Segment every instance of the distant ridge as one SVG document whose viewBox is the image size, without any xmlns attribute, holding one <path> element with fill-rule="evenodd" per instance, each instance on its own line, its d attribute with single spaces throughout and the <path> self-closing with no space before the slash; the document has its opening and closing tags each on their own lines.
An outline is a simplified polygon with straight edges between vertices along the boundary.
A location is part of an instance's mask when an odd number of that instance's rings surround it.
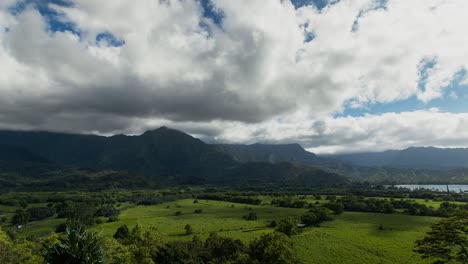
<svg viewBox="0 0 468 264">
<path fill-rule="evenodd" d="M 327 156 L 345 161 L 355 165 L 372 167 L 379 166 L 399 168 L 404 168 L 447 169 L 468 168 L 468 148 L 447 148 L 425 147 L 411 147 L 403 150 L 390 150 L 382 152 L 373 152 L 363 153 L 345 154 L 331 155 Z"/>
</svg>

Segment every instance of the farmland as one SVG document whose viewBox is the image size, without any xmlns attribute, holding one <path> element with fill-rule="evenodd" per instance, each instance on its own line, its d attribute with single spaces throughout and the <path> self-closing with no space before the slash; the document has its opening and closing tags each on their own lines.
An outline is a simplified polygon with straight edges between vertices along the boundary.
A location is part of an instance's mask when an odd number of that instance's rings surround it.
<svg viewBox="0 0 468 264">
<path fill-rule="evenodd" d="M 299 234 L 292 237 L 296 254 L 305 263 L 430 263 L 430 261 L 423 261 L 412 249 L 416 240 L 422 238 L 431 225 L 441 219 L 437 217 L 355 212 L 346 212 L 340 215 L 335 216 L 333 221 L 325 222 L 318 227 L 308 227 L 301 229 Z M 272 206 L 267 202 L 257 205 L 189 198 L 153 205 L 119 204 L 121 211 L 117 221 L 107 223 L 105 219 L 89 228 L 104 237 L 111 237 L 121 225 L 126 225 L 132 229 L 135 225 L 146 226 L 153 226 L 169 241 L 190 241 L 195 236 L 205 240 L 213 231 L 222 236 L 238 239 L 244 242 L 249 242 L 263 234 L 274 232 L 274 228 L 269 226 L 272 221 L 278 221 L 286 217 L 292 217 L 297 218 L 308 210 L 304 208 L 287 208 Z M 56 226 L 66 220 L 52 217 L 43 220 L 30 222 L 17 231 L 18 237 L 43 237 L 54 232 Z M 0 214 L 11 215 L 14 207 L 2 206 Z M 248 221 L 242 218 L 250 212 L 255 212 L 257 219 Z M 193 228 L 193 234 L 186 235 L 183 227 L 188 224 Z M 321 197 L 319 201 L 307 196 L 308 201 L 312 203 L 317 202 L 322 203 L 327 202 Z M 265 201 L 269 201 L 268 197 L 262 197 Z"/>
</svg>

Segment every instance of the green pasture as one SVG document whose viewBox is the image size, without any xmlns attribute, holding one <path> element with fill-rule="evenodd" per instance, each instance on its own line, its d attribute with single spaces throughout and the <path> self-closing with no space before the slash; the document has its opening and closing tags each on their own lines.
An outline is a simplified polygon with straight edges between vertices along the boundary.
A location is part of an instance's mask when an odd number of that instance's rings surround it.
<svg viewBox="0 0 468 264">
<path fill-rule="evenodd" d="M 413 216 L 397 214 L 385 214 L 346 212 L 336 217 L 333 221 L 322 223 L 320 227 L 310 227 L 302 229 L 300 234 L 293 237 L 298 257 L 305 263 L 331 263 L 335 264 L 346 263 L 429 263 L 431 261 L 424 261 L 416 254 L 412 252 L 414 241 L 423 237 L 433 223 L 440 219 L 435 217 Z M 289 216 L 298 217 L 308 209 L 279 208 L 267 204 L 259 205 L 252 205 L 199 199 L 196 204 L 193 199 L 185 199 L 158 205 L 142 206 L 134 206 L 127 203 L 121 204 L 123 210 L 119 216 L 119 221 L 95 225 L 91 229 L 103 236 L 112 236 L 119 227 L 124 224 L 131 228 L 138 224 L 146 227 L 153 226 L 169 240 L 190 240 L 195 234 L 204 240 L 211 232 L 216 232 L 220 235 L 240 239 L 247 242 L 265 233 L 274 231 L 269 225 L 273 220 L 277 221 Z M 43 220 L 29 223 L 17 230 L 17 236 L 22 237 L 34 236 L 38 237 L 45 236 L 53 232 L 58 224 L 63 223 L 64 219 L 47 218 Z M 249 221 L 242 218 L 250 212 L 256 212 L 258 220 Z M 0 214 L 12 214 L 13 207 L 0 206 Z M 193 235 L 185 235 L 184 225 L 190 224 L 193 230 Z M 310 197 L 306 197 L 310 201 L 315 201 Z M 203 211 L 195 214 L 195 210 Z M 383 230 L 379 230 L 379 226 L 383 226 Z"/>
<path fill-rule="evenodd" d="M 270 206 L 259 206 L 226 202 L 207 200 L 199 200 L 195 204 L 193 199 L 186 199 L 173 202 L 150 206 L 139 206 L 131 208 L 121 213 L 117 222 L 107 223 L 96 226 L 95 230 L 105 236 L 114 234 L 118 227 L 125 224 L 131 228 L 137 224 L 144 226 L 153 226 L 171 239 L 180 239 L 185 240 L 193 238 L 184 234 L 184 225 L 189 224 L 193 227 L 194 234 L 202 238 L 206 237 L 212 232 L 216 232 L 220 235 L 238 238 L 247 242 L 265 232 L 270 232 L 274 229 L 267 227 L 274 220 L 278 221 L 288 216 L 293 216 L 298 217 L 307 210 L 303 209 L 282 208 Z M 250 212 L 256 212 L 258 219 L 249 221 L 242 218 Z M 195 213 L 194 210 L 202 209 L 202 213 Z M 180 215 L 175 214 L 180 211 Z"/>
<path fill-rule="evenodd" d="M 301 234 L 297 235 L 294 239 L 298 256 L 306 263 L 328 263 L 332 264 L 351 263 L 432 263 L 429 261 L 423 261 L 420 256 L 412 252 L 414 245 L 414 241 L 423 237 L 426 231 L 428 231 L 431 224 L 440 220 L 439 218 L 431 217 L 390 214 L 361 213 L 353 212 L 345 212 L 333 221 L 324 223 L 318 228 L 305 228 Z M 380 224 L 384 230 L 379 230 Z"/>
</svg>

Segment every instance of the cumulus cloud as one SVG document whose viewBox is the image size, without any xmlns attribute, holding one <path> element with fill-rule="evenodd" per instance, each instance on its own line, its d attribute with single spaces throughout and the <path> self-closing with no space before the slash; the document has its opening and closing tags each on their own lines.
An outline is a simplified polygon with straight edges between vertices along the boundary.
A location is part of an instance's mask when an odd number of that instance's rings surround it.
<svg viewBox="0 0 468 264">
<path fill-rule="evenodd" d="M 327 1 L 330 5 L 294 4 L 288 0 L 246 0 L 242 1 L 212 0 L 211 11 L 223 14 L 220 22 L 206 16 L 203 4 L 194 0 L 172 0 L 110 1 L 76 0 L 64 5 L 56 2 L 45 5 L 60 23 L 72 24 L 73 30 L 54 31 L 48 18 L 35 4 L 27 4 L 21 12 L 10 12 L 19 1 L 8 0 L 0 2 L 0 129 L 34 129 L 104 134 L 123 133 L 139 133 L 146 129 L 162 125 L 174 126 L 210 141 L 237 142 L 264 141 L 273 142 L 298 141 L 311 150 L 326 152 L 395 147 L 426 144 L 454 145 L 453 134 L 432 134 L 441 132 L 433 122 L 426 125 L 420 140 L 411 137 L 413 128 L 404 123 L 406 119 L 444 122 L 446 129 L 453 123 L 464 124 L 465 116 L 437 111 L 420 111 L 356 117 L 332 117 L 350 107 L 393 102 L 414 96 L 424 103 L 444 96 L 447 87 L 468 68 L 468 36 L 465 31 L 468 2 L 463 0 L 388 0 L 353 0 Z M 382 131 L 394 131 L 389 134 L 377 132 L 379 124 Z M 460 141 L 468 144 L 461 135 L 457 134 Z"/>
</svg>

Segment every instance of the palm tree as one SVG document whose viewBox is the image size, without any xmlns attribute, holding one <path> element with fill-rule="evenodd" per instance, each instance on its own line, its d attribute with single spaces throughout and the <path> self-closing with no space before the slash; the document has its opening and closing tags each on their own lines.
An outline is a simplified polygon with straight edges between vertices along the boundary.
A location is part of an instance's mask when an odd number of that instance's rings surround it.
<svg viewBox="0 0 468 264">
<path fill-rule="evenodd" d="M 104 263 L 104 255 L 101 240 L 96 233 L 86 232 L 83 227 L 76 225 L 68 225 L 65 232 L 64 236 L 59 238 L 57 243 L 46 246 L 43 254 L 46 264 L 97 264 Z"/>
</svg>

